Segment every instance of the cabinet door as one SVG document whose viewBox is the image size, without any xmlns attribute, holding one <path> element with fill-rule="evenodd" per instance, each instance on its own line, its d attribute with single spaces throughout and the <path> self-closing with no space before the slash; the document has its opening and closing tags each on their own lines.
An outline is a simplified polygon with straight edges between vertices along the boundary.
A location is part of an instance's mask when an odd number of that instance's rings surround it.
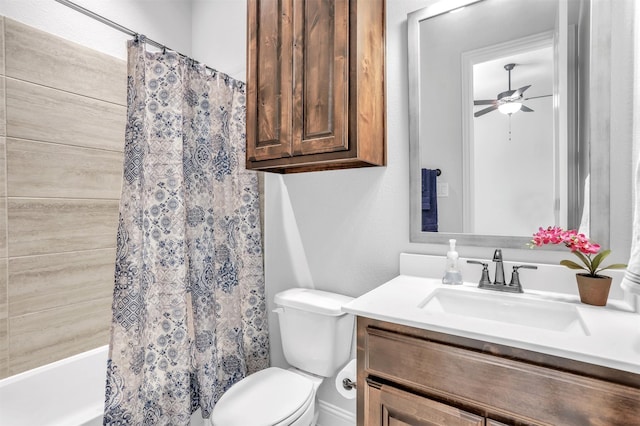
<svg viewBox="0 0 640 426">
<path fill-rule="evenodd" d="M 532 423 L 528 421 L 514 420 L 507 423 L 503 423 L 492 419 L 487 418 L 486 421 L 486 426 L 510 426 L 514 425 L 521 426 L 542 426 L 538 423 Z"/>
<path fill-rule="evenodd" d="M 251 162 L 302 155 L 348 150 L 349 108 L 349 0 L 248 0 L 247 124 L 247 157 Z"/>
<path fill-rule="evenodd" d="M 349 108 L 349 0 L 294 0 L 294 36 L 293 145 L 294 155 L 301 155 L 339 151 L 348 149 Z"/>
<path fill-rule="evenodd" d="M 386 425 L 391 426 L 484 426 L 484 418 L 445 404 L 441 403 L 385 385 L 380 385 L 367 379 L 367 385 L 365 391 L 365 415 L 364 424 L 368 426 Z"/>
<path fill-rule="evenodd" d="M 293 57 L 293 0 L 247 0 L 248 14 L 247 91 L 247 160 L 256 161 L 289 157 L 292 155 L 292 101 Z"/>
</svg>

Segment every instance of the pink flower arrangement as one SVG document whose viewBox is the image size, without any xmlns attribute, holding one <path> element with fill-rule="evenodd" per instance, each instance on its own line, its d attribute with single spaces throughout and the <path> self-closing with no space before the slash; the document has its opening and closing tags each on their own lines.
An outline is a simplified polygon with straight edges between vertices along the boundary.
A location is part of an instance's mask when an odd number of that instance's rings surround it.
<svg viewBox="0 0 640 426">
<path fill-rule="evenodd" d="M 564 230 L 558 226 L 550 227 L 544 228 L 540 227 L 537 233 L 533 234 L 533 238 L 529 244 L 531 248 L 548 244 L 564 244 L 581 261 L 582 265 L 570 260 L 562 260 L 560 264 L 571 269 L 579 269 L 586 270 L 589 276 L 596 277 L 600 277 L 599 272 L 609 269 L 622 269 L 626 268 L 627 264 L 612 264 L 605 267 L 600 266 L 602 262 L 612 251 L 608 249 L 598 253 L 601 249 L 600 245 L 592 242 L 583 234 L 579 233 L 575 230 Z"/>
</svg>

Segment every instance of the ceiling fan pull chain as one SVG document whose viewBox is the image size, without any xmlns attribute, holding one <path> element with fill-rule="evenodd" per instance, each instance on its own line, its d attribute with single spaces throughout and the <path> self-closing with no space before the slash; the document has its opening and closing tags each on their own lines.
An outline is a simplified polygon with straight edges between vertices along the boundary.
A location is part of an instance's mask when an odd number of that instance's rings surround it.
<svg viewBox="0 0 640 426">
<path fill-rule="evenodd" d="M 513 141 L 512 140 L 512 115 L 514 114 L 509 114 L 509 142 Z"/>
</svg>

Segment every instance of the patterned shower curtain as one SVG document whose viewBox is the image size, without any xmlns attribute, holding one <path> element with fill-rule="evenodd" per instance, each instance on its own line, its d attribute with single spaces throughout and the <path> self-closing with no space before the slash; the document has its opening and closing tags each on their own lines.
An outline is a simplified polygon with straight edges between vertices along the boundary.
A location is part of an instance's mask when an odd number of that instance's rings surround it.
<svg viewBox="0 0 640 426">
<path fill-rule="evenodd" d="M 173 52 L 152 53 L 146 51 L 143 40 L 128 42 L 128 103 L 122 196 L 120 205 L 110 349 L 108 363 L 104 425 L 189 425 L 190 414 L 200 407 L 204 417 L 208 418 L 216 402 L 230 386 L 245 376 L 268 366 L 268 342 L 258 193 L 256 172 L 245 171 L 245 86 L 223 74 L 214 73 Z"/>
</svg>

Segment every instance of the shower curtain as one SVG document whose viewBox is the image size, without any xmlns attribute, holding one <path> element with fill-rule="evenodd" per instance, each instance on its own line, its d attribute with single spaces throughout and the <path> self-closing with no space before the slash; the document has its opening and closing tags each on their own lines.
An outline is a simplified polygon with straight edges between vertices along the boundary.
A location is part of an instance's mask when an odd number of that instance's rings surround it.
<svg viewBox="0 0 640 426">
<path fill-rule="evenodd" d="M 268 342 L 258 193 L 256 172 L 245 171 L 245 86 L 223 74 L 215 73 L 174 52 L 150 53 L 141 39 L 128 43 L 128 100 L 123 184 L 118 227 L 112 326 L 107 375 L 104 425 L 188 425 L 191 413 L 200 407 L 204 418 L 208 418 L 217 400 L 233 384 L 245 376 L 268 366 Z"/>
</svg>

